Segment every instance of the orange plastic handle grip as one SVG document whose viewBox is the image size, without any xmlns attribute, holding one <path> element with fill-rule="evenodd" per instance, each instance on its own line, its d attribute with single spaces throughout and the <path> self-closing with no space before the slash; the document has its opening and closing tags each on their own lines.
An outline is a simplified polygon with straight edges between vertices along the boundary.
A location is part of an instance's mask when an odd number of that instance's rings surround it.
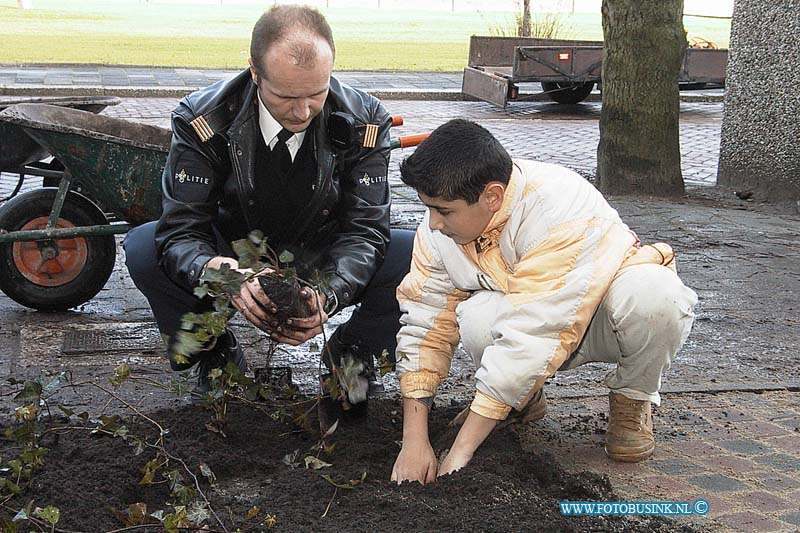
<svg viewBox="0 0 800 533">
<path fill-rule="evenodd" d="M 398 115 L 396 116 L 392 116 L 391 119 L 391 126 L 394 127 L 401 126 L 404 124 L 404 120 L 402 116 Z"/>
<path fill-rule="evenodd" d="M 430 133 L 425 133 L 423 134 L 419 134 L 401 137 L 399 139 L 401 149 L 402 148 L 417 146 L 430 136 Z"/>
</svg>

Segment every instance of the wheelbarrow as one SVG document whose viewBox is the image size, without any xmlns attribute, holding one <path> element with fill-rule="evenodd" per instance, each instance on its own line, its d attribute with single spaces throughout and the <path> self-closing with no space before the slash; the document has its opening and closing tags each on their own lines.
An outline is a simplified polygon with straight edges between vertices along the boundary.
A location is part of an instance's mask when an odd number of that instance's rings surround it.
<svg viewBox="0 0 800 533">
<path fill-rule="evenodd" d="M 0 113 L 0 121 L 18 126 L 37 143 L 55 156 L 66 167 L 58 187 L 45 187 L 20 194 L 0 207 L 0 290 L 21 305 L 44 311 L 65 310 L 85 303 L 100 291 L 110 276 L 115 263 L 116 247 L 114 235 L 126 233 L 131 227 L 159 218 L 161 210 L 161 179 L 171 138 L 171 130 L 66 108 L 40 104 L 19 104 Z M 418 145 L 428 134 L 392 138 L 391 149 Z M 76 177 L 84 184 L 87 196 L 69 189 Z M 402 125 L 402 117 L 393 117 L 393 126 Z"/>
<path fill-rule="evenodd" d="M 19 304 L 39 310 L 64 310 L 84 303 L 96 295 L 106 283 L 114 267 L 116 254 L 115 234 L 125 233 L 133 226 L 158 218 L 161 207 L 160 182 L 171 136 L 170 130 L 65 107 L 41 104 L 18 104 L 0 113 L 0 122 L 21 128 L 35 143 L 56 157 L 65 167 L 58 187 L 46 187 L 19 194 L 0 207 L 0 289 Z M 75 177 L 80 179 L 91 198 L 69 189 Z"/>
<path fill-rule="evenodd" d="M 0 202 L 7 200 L 16 195 L 22 187 L 25 176 L 37 176 L 45 178 L 45 183 L 58 183 L 63 167 L 57 160 L 47 163 L 40 162 L 50 155 L 46 148 L 24 133 L 23 129 L 17 125 L 9 122 L 0 122 L 0 172 L 4 172 L 19 175 L 17 183 L 10 195 L 0 198 Z M 41 103 L 83 110 L 97 114 L 107 107 L 119 104 L 121 100 L 115 97 L 83 96 L 85 97 L 46 97 L 18 98 L 10 97 L 0 98 L 0 112 L 13 105 L 32 103 Z"/>
</svg>

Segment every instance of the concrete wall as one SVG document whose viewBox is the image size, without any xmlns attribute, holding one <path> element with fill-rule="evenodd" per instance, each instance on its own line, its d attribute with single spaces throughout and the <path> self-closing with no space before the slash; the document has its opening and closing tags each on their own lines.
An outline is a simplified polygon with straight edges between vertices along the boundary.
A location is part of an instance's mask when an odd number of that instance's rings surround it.
<svg viewBox="0 0 800 533">
<path fill-rule="evenodd" d="M 735 0 L 726 86 L 725 107 L 722 129 L 718 183 L 741 190 L 750 189 L 755 190 L 755 198 L 777 201 L 800 199 L 800 0 Z"/>
</svg>

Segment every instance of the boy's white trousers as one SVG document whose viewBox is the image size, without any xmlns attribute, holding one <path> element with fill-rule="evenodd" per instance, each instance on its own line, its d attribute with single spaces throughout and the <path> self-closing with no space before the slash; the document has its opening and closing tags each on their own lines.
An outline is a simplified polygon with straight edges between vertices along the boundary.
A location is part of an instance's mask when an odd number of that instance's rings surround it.
<svg viewBox="0 0 800 533">
<path fill-rule="evenodd" d="M 671 269 L 655 264 L 643 264 L 624 268 L 617 274 L 595 313 L 579 346 L 562 365 L 558 371 L 570 370 L 590 362 L 616 363 L 616 368 L 605 378 L 605 383 L 612 391 L 637 400 L 648 400 L 659 406 L 662 371 L 670 367 L 673 357 L 683 344 L 692 328 L 697 294 L 685 285 Z M 492 291 L 478 291 L 456 308 L 463 346 L 478 368 L 485 348 L 493 343 L 492 329 L 503 293 Z"/>
</svg>

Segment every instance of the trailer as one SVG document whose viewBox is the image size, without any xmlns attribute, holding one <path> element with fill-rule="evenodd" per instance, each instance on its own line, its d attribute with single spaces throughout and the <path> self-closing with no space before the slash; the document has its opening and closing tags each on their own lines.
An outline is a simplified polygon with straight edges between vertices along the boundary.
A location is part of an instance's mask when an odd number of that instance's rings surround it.
<svg viewBox="0 0 800 533">
<path fill-rule="evenodd" d="M 586 99 L 597 84 L 600 89 L 603 46 L 603 42 L 510 37 L 493 37 L 471 36 L 468 66 L 464 69 L 462 85 L 463 93 L 494 104 L 500 107 L 506 107 L 508 102 L 520 99 L 519 83 L 540 82 L 543 92 L 552 100 L 561 104 L 576 104 Z M 678 80 L 681 90 L 695 90 L 724 87 L 728 51 L 724 49 L 686 47 Z"/>
</svg>

